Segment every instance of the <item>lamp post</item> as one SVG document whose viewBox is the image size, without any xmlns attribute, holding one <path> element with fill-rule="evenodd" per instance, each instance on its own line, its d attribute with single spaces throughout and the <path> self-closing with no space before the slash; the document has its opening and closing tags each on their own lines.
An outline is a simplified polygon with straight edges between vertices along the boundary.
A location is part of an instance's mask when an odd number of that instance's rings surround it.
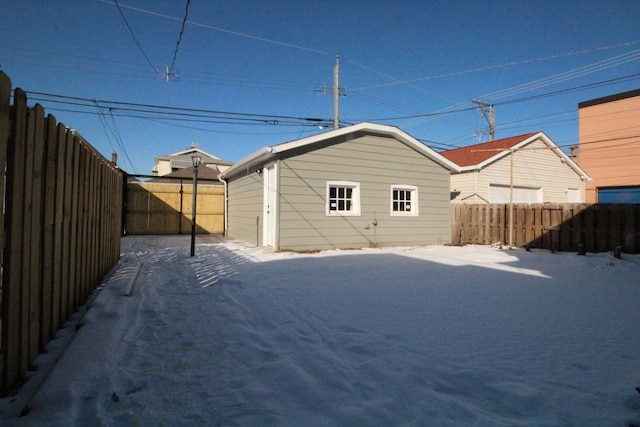
<svg viewBox="0 0 640 427">
<path fill-rule="evenodd" d="M 195 243 L 196 221 L 196 207 L 198 175 L 198 167 L 201 163 L 201 156 L 191 156 L 194 170 L 193 179 L 192 211 L 191 236 L 191 249 L 190 256 L 194 257 L 195 251 Z"/>
</svg>

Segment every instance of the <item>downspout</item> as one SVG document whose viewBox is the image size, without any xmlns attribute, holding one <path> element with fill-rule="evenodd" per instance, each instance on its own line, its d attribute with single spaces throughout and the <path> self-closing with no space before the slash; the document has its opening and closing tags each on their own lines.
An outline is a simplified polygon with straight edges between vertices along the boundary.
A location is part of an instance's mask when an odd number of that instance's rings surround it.
<svg viewBox="0 0 640 427">
<path fill-rule="evenodd" d="M 224 234 L 223 232 L 224 237 L 228 237 L 227 230 L 228 232 L 228 213 L 227 215 L 228 209 L 228 185 L 227 181 L 223 179 L 218 176 L 218 180 L 223 183 L 224 189 L 224 201 L 223 205 L 224 225 Z"/>
</svg>

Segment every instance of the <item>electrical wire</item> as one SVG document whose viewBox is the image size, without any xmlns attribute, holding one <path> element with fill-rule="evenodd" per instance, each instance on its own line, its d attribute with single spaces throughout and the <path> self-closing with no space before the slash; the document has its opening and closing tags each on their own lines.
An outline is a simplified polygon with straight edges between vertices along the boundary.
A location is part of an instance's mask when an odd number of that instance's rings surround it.
<svg viewBox="0 0 640 427">
<path fill-rule="evenodd" d="M 237 36 L 251 39 L 294 49 L 316 53 L 324 55 L 328 55 L 328 52 L 316 49 L 301 46 L 293 44 L 255 36 L 205 24 L 192 21 L 187 21 L 188 24 L 221 32 Z M 123 8 L 126 8 L 151 15 L 173 20 L 180 21 L 180 19 L 167 15 L 131 6 L 122 5 Z M 112 1 L 106 0 L 99 0 L 105 3 L 114 4 Z"/>
<path fill-rule="evenodd" d="M 157 69 L 150 60 L 144 51 L 140 43 L 135 35 L 131 26 L 127 20 L 121 7 L 117 0 L 114 0 L 114 4 L 117 6 L 118 10 L 128 29 L 138 48 L 148 63 L 157 74 L 160 74 Z"/>
<path fill-rule="evenodd" d="M 181 28 L 174 52 L 173 58 L 169 69 L 167 73 L 167 79 L 172 75 L 178 51 L 182 38 L 185 28 L 186 23 L 188 18 L 188 14 L 189 10 L 190 0 L 187 0 L 186 4 L 185 13 L 182 23 Z"/>
<path fill-rule="evenodd" d="M 640 50 L 636 50 L 631 52 L 620 55 L 601 61 L 581 67 L 570 70 L 507 89 L 487 94 L 480 96 L 483 98 L 498 99 L 542 88 L 554 84 L 579 77 L 609 68 L 640 59 Z"/>
<path fill-rule="evenodd" d="M 383 87 L 393 86 L 401 84 L 406 84 L 429 80 L 455 76 L 473 73 L 526 64 L 582 54 L 624 47 L 632 46 L 640 44 L 640 40 L 607 46 L 560 54 L 546 56 L 507 63 L 494 65 L 483 67 L 431 76 L 401 81 L 395 81 L 390 83 L 375 85 L 352 89 L 349 91 L 360 91 Z"/>
<path fill-rule="evenodd" d="M 118 130 L 117 125 L 113 116 L 112 112 L 110 110 L 111 121 L 111 125 L 107 122 L 106 115 L 102 107 L 101 107 L 96 100 L 95 106 L 98 111 L 97 115 L 98 114 L 108 140 L 114 152 L 117 151 L 113 145 L 112 138 L 116 141 L 116 143 L 134 171 L 134 172 L 138 172 L 135 167 L 129 156 L 125 145 Z"/>
<path fill-rule="evenodd" d="M 136 174 L 139 172 L 132 161 L 129 155 L 125 145 L 118 128 L 117 123 L 113 114 L 111 108 L 109 111 L 112 123 L 112 127 L 114 131 L 113 133 L 116 140 L 126 158 L 133 170 Z"/>
<path fill-rule="evenodd" d="M 271 124 L 279 124 L 289 120 L 304 122 L 314 124 L 325 122 L 331 119 L 280 115 L 273 115 L 201 109 L 177 107 L 149 104 L 118 101 L 100 100 L 70 96 L 46 93 L 42 92 L 29 92 L 29 98 L 33 100 L 79 106 L 92 107 L 97 102 L 114 110 L 163 115 L 170 115 L 191 118 L 223 118 L 227 120 L 240 121 L 250 121 Z"/>
</svg>

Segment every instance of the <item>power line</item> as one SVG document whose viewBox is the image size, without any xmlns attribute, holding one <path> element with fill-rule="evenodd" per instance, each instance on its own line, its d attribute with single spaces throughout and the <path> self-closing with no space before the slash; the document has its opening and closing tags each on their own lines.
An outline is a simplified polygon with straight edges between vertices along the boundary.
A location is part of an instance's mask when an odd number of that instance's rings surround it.
<svg viewBox="0 0 640 427">
<path fill-rule="evenodd" d="M 530 91 L 568 80 L 589 74 L 626 63 L 640 59 L 640 50 L 636 50 L 631 52 L 620 55 L 601 61 L 581 67 L 570 70 L 544 78 L 510 88 L 484 95 L 481 97 L 488 98 L 503 98 L 524 92 Z"/>
<path fill-rule="evenodd" d="M 169 80 L 170 76 L 173 75 L 173 71 L 178 51 L 182 38 L 187 20 L 188 16 L 190 1 L 191 0 L 187 0 L 186 4 L 185 13 L 182 23 L 181 28 L 174 52 L 174 53 L 170 68 L 167 72 L 167 80 Z"/>
<path fill-rule="evenodd" d="M 621 77 L 575 87 L 546 93 L 499 102 L 493 103 L 493 105 L 504 105 L 534 100 L 588 89 L 615 84 L 640 78 L 640 73 Z M 445 109 L 438 112 L 395 117 L 368 119 L 370 121 L 389 121 L 438 116 L 453 113 L 475 110 L 475 106 L 469 107 L 451 109 Z M 466 105 L 466 103 L 462 103 L 459 105 Z"/>
<path fill-rule="evenodd" d="M 455 72 L 453 72 L 401 81 L 396 81 L 388 83 L 352 89 L 350 91 L 361 91 L 371 89 L 412 83 L 429 80 L 455 76 L 472 73 L 486 71 L 513 66 L 520 65 L 565 57 L 606 50 L 636 45 L 640 44 L 640 40 L 630 42 L 584 50 L 529 59 L 500 64 Z"/>
<path fill-rule="evenodd" d="M 251 35 L 213 26 L 192 21 L 185 21 L 189 24 L 226 33 L 237 36 L 251 39 L 277 45 L 290 48 L 326 55 L 328 55 L 328 52 L 311 48 L 301 46 L 293 44 Z M 173 20 L 180 21 L 180 19 L 167 15 L 131 6 L 122 5 L 123 8 L 126 8 L 151 15 Z M 105 3 L 114 4 L 113 2 L 106 0 L 100 0 Z"/>
<path fill-rule="evenodd" d="M 155 72 L 159 74 L 158 71 L 146 54 L 140 43 L 136 37 L 134 32 L 132 28 L 126 18 L 123 11 L 118 2 L 118 0 L 114 0 L 114 2 L 131 35 L 140 51 L 143 55 L 146 60 Z"/>
<path fill-rule="evenodd" d="M 69 105 L 86 106 L 92 107 L 95 102 L 99 102 L 115 110 L 161 114 L 170 114 L 179 116 L 200 117 L 216 117 L 210 115 L 219 115 L 224 118 L 238 120 L 254 120 L 274 122 L 281 120 L 296 120 L 313 123 L 324 122 L 329 119 L 321 118 L 263 114 L 201 109 L 179 107 L 119 101 L 100 100 L 40 92 L 25 91 L 31 96 L 29 98 L 35 100 L 60 103 Z"/>
</svg>

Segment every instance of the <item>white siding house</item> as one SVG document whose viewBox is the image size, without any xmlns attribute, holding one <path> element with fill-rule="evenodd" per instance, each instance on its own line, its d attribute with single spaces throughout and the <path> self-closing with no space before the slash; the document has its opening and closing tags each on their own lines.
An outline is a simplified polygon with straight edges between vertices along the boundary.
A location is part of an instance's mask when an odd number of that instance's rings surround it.
<svg viewBox="0 0 640 427">
<path fill-rule="evenodd" d="M 152 170 L 153 176 L 165 176 L 187 168 L 193 167 L 191 156 L 200 156 L 202 165 L 217 172 L 221 172 L 230 167 L 232 163 L 221 159 L 206 152 L 196 147 L 196 143 L 192 143 L 188 149 L 168 155 L 155 157 L 155 164 Z"/>
<path fill-rule="evenodd" d="M 536 132 L 446 151 L 441 153 L 445 157 L 459 166 L 462 171 L 451 174 L 451 203 L 538 203 L 552 202 L 559 203 L 577 203 L 584 202 L 584 182 L 590 179 L 587 173 L 567 155 L 547 136 L 542 132 Z"/>
</svg>

